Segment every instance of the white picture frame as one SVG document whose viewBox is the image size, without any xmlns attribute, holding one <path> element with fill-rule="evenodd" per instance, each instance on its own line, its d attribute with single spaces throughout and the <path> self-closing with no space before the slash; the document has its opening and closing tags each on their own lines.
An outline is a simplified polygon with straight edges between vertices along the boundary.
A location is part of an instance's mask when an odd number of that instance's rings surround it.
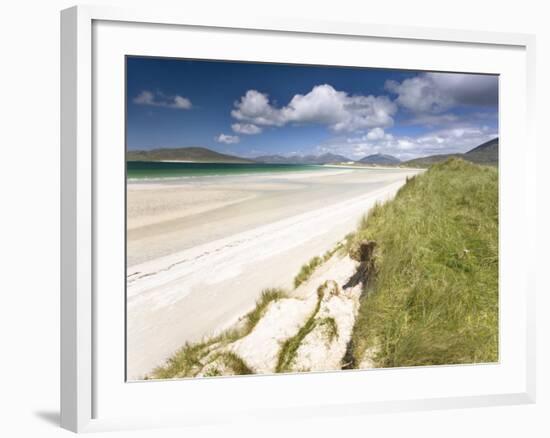
<svg viewBox="0 0 550 438">
<path fill-rule="evenodd" d="M 197 16 L 190 11 L 136 10 L 79 5 L 61 12 L 61 426 L 76 432 L 216 423 L 253 417 L 257 419 L 298 418 L 320 415 L 336 415 L 529 403 L 535 401 L 535 326 L 533 256 L 521 256 L 511 273 L 512 253 L 531 254 L 535 239 L 535 173 L 535 144 L 533 136 L 535 38 L 530 35 L 377 25 L 362 23 L 317 22 L 305 20 L 265 18 L 230 20 L 215 16 Z M 179 29 L 204 35 L 234 31 L 236 38 L 246 38 L 253 50 L 256 38 L 268 37 L 288 46 L 290 38 L 315 40 L 319 38 L 334 39 L 338 45 L 382 43 L 437 50 L 452 46 L 463 52 L 452 61 L 444 56 L 438 61 L 443 69 L 460 70 L 460 56 L 467 56 L 468 51 L 482 50 L 479 54 L 495 54 L 495 61 L 472 57 L 468 72 L 478 64 L 476 71 L 504 74 L 504 90 L 515 90 L 509 98 L 501 92 L 501 213 L 501 253 L 511 255 L 501 263 L 501 286 L 513 287 L 518 296 L 501 295 L 501 341 L 505 351 L 514 349 L 513 365 L 505 354 L 497 365 L 482 366 L 422 367 L 415 369 L 360 371 L 311 375 L 259 376 L 178 382 L 126 383 L 120 380 L 120 370 L 111 363 L 108 352 L 118 355 L 117 344 L 108 345 L 103 334 L 104 326 L 116 330 L 125 319 L 117 307 L 104 311 L 109 302 L 96 297 L 109 281 L 102 269 L 104 245 L 98 243 L 103 231 L 101 219 L 104 185 L 117 180 L 116 166 L 107 166 L 105 154 L 96 154 L 97 139 L 105 139 L 114 131 L 97 127 L 103 118 L 101 93 L 102 69 L 94 63 L 104 55 L 117 57 L 126 51 L 123 35 L 132 31 L 132 40 L 139 44 L 140 27 L 148 28 L 149 35 L 160 34 L 159 39 L 149 37 L 149 51 L 160 50 L 162 37 Z M 393 390 L 385 397 L 360 394 L 348 400 L 345 392 L 337 392 L 336 387 L 355 385 L 367 374 L 372 389 L 390 382 L 458 379 L 452 392 L 440 385 L 424 395 L 414 391 Z M 162 393 L 172 397 L 179 392 L 197 395 L 192 406 L 183 402 L 172 410 L 155 403 Z M 223 395 L 229 392 L 259 396 L 252 404 L 223 409 Z M 148 399 L 147 416 L 139 414 L 139 406 L 134 410 L 121 410 L 121 397 L 131 398 L 139 404 L 140 397 Z M 514 159 L 506 151 L 506 144 L 522 137 L 522 156 Z M 114 67 L 112 88 L 115 97 L 123 93 L 119 69 Z M 291 387 L 298 388 L 293 404 L 281 395 Z M 324 393 L 301 394 L 321 383 L 329 389 Z M 465 382 L 488 382 L 476 392 Z M 162 57 L 180 49 L 163 44 Z M 403 55 L 402 68 L 418 67 L 417 61 L 407 61 Z M 517 168 L 513 187 L 509 177 L 514 164 Z M 509 322 L 513 319 L 518 322 L 513 337 Z M 269 403 L 258 394 L 272 394 Z M 523 208 L 514 208 L 513 203 L 521 199 Z M 514 233 L 523 228 L 521 239 Z M 380 56 L 377 66 L 387 62 Z M 513 128 L 508 121 L 517 116 Z M 220 403 L 206 403 L 219 397 Z M 107 37 L 111 48 L 105 50 Z M 194 55 L 203 49 L 196 47 Z"/>
</svg>

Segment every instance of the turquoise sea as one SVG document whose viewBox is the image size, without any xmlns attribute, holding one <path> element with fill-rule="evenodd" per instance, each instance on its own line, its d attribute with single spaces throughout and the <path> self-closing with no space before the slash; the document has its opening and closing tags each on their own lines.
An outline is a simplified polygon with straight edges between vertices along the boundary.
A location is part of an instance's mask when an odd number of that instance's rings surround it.
<svg viewBox="0 0 550 438">
<path fill-rule="evenodd" d="M 178 178 L 200 176 L 224 176 L 244 174 L 257 174 L 266 173 L 289 172 L 320 170 L 327 169 L 319 165 L 277 164 L 271 164 L 255 163 L 251 164 L 239 163 L 196 163 L 174 162 L 142 161 L 127 161 L 127 179 L 153 179 Z"/>
</svg>

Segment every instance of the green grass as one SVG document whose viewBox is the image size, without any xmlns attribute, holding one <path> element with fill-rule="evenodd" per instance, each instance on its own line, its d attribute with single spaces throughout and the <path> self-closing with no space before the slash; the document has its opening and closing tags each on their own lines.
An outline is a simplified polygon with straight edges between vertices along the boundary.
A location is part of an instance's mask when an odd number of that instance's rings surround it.
<svg viewBox="0 0 550 438">
<path fill-rule="evenodd" d="M 161 379 L 192 377 L 197 375 L 206 365 L 220 359 L 228 369 L 232 370 L 233 374 L 253 374 L 253 370 L 248 367 L 242 359 L 232 352 L 225 352 L 209 355 L 215 350 L 233 342 L 249 334 L 264 315 L 270 303 L 286 297 L 286 293 L 281 289 L 268 289 L 263 291 L 253 310 L 244 316 L 238 328 L 228 330 L 219 335 L 197 343 L 187 343 L 171 357 L 167 361 L 164 365 L 156 368 L 148 378 Z M 217 375 L 218 369 L 214 367 L 208 371 L 207 375 Z"/>
<path fill-rule="evenodd" d="M 479 166 L 456 158 L 431 167 L 426 173 L 410 179 L 391 202 L 375 207 L 361 224 L 353 238 L 356 243 L 366 240 L 375 240 L 374 274 L 361 298 L 359 313 L 354 328 L 351 346 L 355 367 L 359 364 L 365 353 L 369 352 L 371 360 L 379 367 L 492 362 L 498 361 L 498 170 L 494 167 Z"/>
<path fill-rule="evenodd" d="M 151 378 L 158 379 L 163 379 L 189 377 L 196 375 L 204 367 L 203 359 L 210 353 L 212 344 L 215 344 L 216 340 L 212 339 L 211 342 L 202 342 L 193 344 L 187 343 L 171 357 L 168 360 L 164 366 L 158 367 L 153 371 Z"/>
</svg>

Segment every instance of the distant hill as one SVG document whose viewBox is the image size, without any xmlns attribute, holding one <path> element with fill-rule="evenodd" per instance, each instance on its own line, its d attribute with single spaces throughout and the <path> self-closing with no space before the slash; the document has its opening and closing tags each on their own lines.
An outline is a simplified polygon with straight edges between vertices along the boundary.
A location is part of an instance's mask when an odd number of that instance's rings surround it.
<svg viewBox="0 0 550 438">
<path fill-rule="evenodd" d="M 479 164 L 490 165 L 498 165 L 498 155 L 499 141 L 498 137 L 476 147 L 465 153 L 446 154 L 423 157 L 407 161 L 404 164 L 411 167 L 428 167 L 433 164 L 447 160 L 447 159 L 455 157 Z"/>
<path fill-rule="evenodd" d="M 466 153 L 463 158 L 476 163 L 485 164 L 498 165 L 499 147 L 499 138 L 494 139 L 480 145 Z"/>
<path fill-rule="evenodd" d="M 325 164 L 347 162 L 353 161 L 348 158 L 341 155 L 326 153 L 321 155 L 304 155 L 306 156 L 298 155 L 287 156 L 277 155 L 269 155 L 256 157 L 254 160 L 258 162 L 274 164 Z"/>
<path fill-rule="evenodd" d="M 149 150 L 131 151 L 127 151 L 126 157 L 128 161 L 180 161 L 222 163 L 252 163 L 255 161 L 239 157 L 220 153 L 201 147 L 184 147 L 182 148 L 165 148 Z"/>
<path fill-rule="evenodd" d="M 450 158 L 463 158 L 463 154 L 457 153 L 459 154 L 445 154 L 422 157 L 410 160 L 403 163 L 404 165 L 412 167 L 428 167 L 434 164 L 445 161 Z"/>
<path fill-rule="evenodd" d="M 398 165 L 402 161 L 393 156 L 385 154 L 373 154 L 364 157 L 357 162 L 368 164 L 385 165 Z"/>
</svg>

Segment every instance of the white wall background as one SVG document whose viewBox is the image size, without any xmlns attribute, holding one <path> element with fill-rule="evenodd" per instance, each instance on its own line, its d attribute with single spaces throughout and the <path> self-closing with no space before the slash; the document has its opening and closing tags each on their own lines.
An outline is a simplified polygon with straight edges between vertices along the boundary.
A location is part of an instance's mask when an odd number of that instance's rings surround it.
<svg viewBox="0 0 550 438">
<path fill-rule="evenodd" d="M 59 10 L 74 5 L 70 0 L 27 0 L 2 4 L 0 31 L 1 64 L 0 69 L 0 390 L 0 435 L 8 437 L 45 437 L 70 435 L 58 428 L 59 378 L 59 212 Z M 538 401 L 536 405 L 477 409 L 322 419 L 270 425 L 266 431 L 254 424 L 215 428 L 132 432 L 138 436 L 290 436 L 405 436 L 409 437 L 550 436 L 550 385 L 548 377 L 550 366 L 549 281 L 542 276 L 548 271 L 550 243 L 548 229 L 542 225 L 549 223 L 549 177 L 543 173 L 550 156 L 544 134 L 549 116 L 545 99 L 550 98 L 548 83 L 550 76 L 550 30 L 545 2 L 534 0 L 515 2 L 468 0 L 449 2 L 438 0 L 399 1 L 331 0 L 304 1 L 292 0 L 260 1 L 236 0 L 215 2 L 211 0 L 181 1 L 157 0 L 153 1 L 95 1 L 102 4 L 191 8 L 230 17 L 245 14 L 250 16 L 269 15 L 327 20 L 335 20 L 533 33 L 537 34 L 537 122 L 539 143 L 538 170 L 539 185 L 538 298 Z M 113 437 L 130 436 L 130 432 L 108 434 Z"/>
</svg>

